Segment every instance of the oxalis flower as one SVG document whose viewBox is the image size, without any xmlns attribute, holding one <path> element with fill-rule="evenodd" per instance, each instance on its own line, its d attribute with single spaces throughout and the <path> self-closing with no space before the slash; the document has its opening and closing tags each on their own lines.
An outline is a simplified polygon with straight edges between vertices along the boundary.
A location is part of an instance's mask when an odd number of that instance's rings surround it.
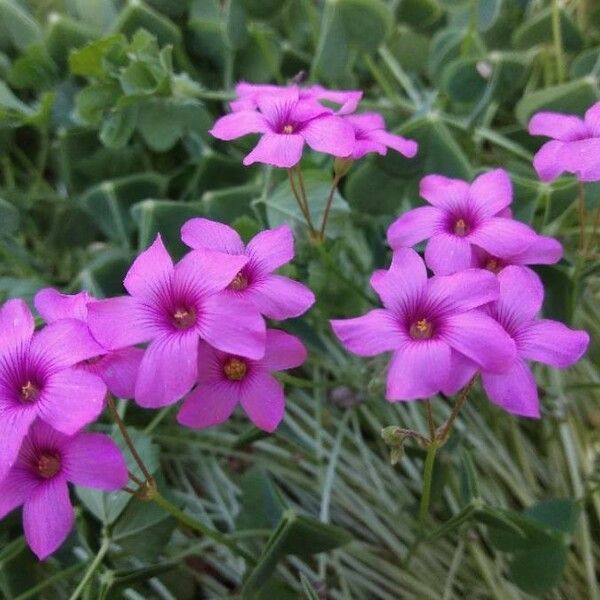
<svg viewBox="0 0 600 600">
<path fill-rule="evenodd" d="M 437 275 L 446 275 L 471 267 L 474 261 L 473 247 L 477 246 L 498 259 L 503 259 L 523 253 L 533 244 L 537 234 L 525 224 L 504 216 L 504 211 L 512 201 L 512 186 L 507 173 L 502 168 L 480 175 L 470 185 L 464 181 L 437 175 L 428 175 L 421 180 L 420 193 L 432 206 L 419 207 L 405 213 L 390 226 L 387 234 L 388 242 L 393 249 L 412 246 L 424 240 L 429 239 L 425 251 L 425 259 L 428 267 Z"/>
<path fill-rule="evenodd" d="M 396 249 L 389 271 L 375 271 L 370 282 L 386 308 L 373 310 L 362 317 L 331 321 L 335 334 L 350 351 L 362 356 L 372 356 L 388 351 L 393 352 L 387 375 L 387 398 L 392 401 L 428 398 L 446 387 L 451 377 L 452 354 L 457 353 L 469 358 L 482 368 L 498 373 L 509 368 L 516 355 L 515 344 L 505 331 L 488 315 L 478 308 L 497 299 L 499 294 L 499 284 L 495 275 L 480 269 L 470 269 L 448 276 L 437 276 L 428 280 L 424 262 L 413 249 Z"/>
<path fill-rule="evenodd" d="M 38 417 L 60 432 L 70 435 L 96 419 L 102 410 L 107 387 L 99 377 L 72 366 L 101 353 L 102 349 L 92 337 L 84 323 L 74 319 L 65 319 L 47 326 L 35 335 L 33 315 L 22 300 L 9 300 L 0 310 L 0 438 L 2 445 L 0 456 L 0 481 L 4 478 L 16 459 L 22 441 L 34 420 Z"/>
<path fill-rule="evenodd" d="M 143 355 L 143 350 L 133 347 L 116 350 L 104 350 L 102 354 L 83 361 L 75 365 L 75 368 L 79 368 L 99 376 L 106 384 L 109 391 L 118 398 L 133 398 L 135 391 L 135 383 Z M 86 292 L 71 295 L 63 294 L 52 288 L 45 288 L 37 293 L 34 299 L 34 303 L 37 310 L 47 323 L 51 323 L 65 319 L 77 319 L 87 324 L 88 313 L 87 305 L 96 300 Z"/>
<path fill-rule="evenodd" d="M 553 138 L 553 140 L 545 143 L 535 155 L 533 163 L 538 175 L 542 181 L 552 181 L 564 172 L 574 173 L 580 181 L 600 181 L 600 101 L 587 110 L 583 119 L 578 116 L 553 112 L 541 112 L 534 115 L 529 123 L 529 134 Z"/>
<path fill-rule="evenodd" d="M 509 412 L 521 416 L 539 418 L 540 414 L 538 394 L 535 379 L 528 365 L 528 361 L 535 361 L 561 368 L 571 365 L 580 359 L 585 352 L 589 343 L 589 335 L 585 332 L 570 329 L 560 322 L 536 318 L 542 306 L 544 293 L 542 284 L 536 274 L 528 269 L 517 266 L 508 266 L 499 273 L 500 295 L 498 300 L 486 307 L 487 312 L 499 323 L 516 343 L 516 358 L 504 373 L 493 373 L 461 356 L 454 356 L 451 370 L 452 376 L 443 391 L 449 394 L 456 393 L 480 368 L 483 387 L 490 400 Z"/>
<path fill-rule="evenodd" d="M 298 367 L 306 360 L 306 351 L 303 345 L 295 336 L 276 330 L 267 330 L 265 357 L 259 360 L 250 360 L 246 358 L 221 352 L 204 343 L 199 344 L 198 384 L 194 391 L 185 399 L 178 417 L 180 424 L 195 428 L 204 428 L 219 424 L 227 420 L 239 402 L 256 427 L 269 432 L 274 431 L 282 420 L 285 408 L 283 386 L 273 377 L 272 372 Z"/>
<path fill-rule="evenodd" d="M 223 293 L 231 297 L 247 298 L 264 316 L 279 320 L 296 317 L 306 312 L 315 301 L 314 295 L 309 288 L 284 276 L 274 274 L 275 270 L 293 259 L 294 255 L 294 242 L 291 228 L 287 225 L 260 232 L 245 247 L 239 235 L 233 228 L 221 223 L 202 218 L 194 218 L 184 224 L 181 231 L 182 240 L 190 247 L 196 249 L 202 248 L 220 251 L 247 259 L 246 263 Z"/>
<path fill-rule="evenodd" d="M 33 424 L 24 440 L 17 459 L 4 480 L 0 484 L 0 519 L 19 506 L 23 504 L 23 524 L 27 543 L 40 560 L 47 559 L 64 541 L 74 525 L 74 513 L 69 497 L 68 482 L 81 486 L 112 492 L 123 487 L 128 481 L 127 466 L 120 450 L 110 438 L 102 434 L 81 432 L 69 437 L 60 433 L 38 420 Z"/>
<path fill-rule="evenodd" d="M 301 99 L 296 85 L 275 92 L 258 96 L 256 100 L 259 110 L 241 110 L 222 117 L 216 121 L 210 132 L 214 137 L 223 140 L 231 140 L 253 133 L 262 134 L 257 146 L 243 159 L 244 166 L 259 162 L 283 168 L 291 168 L 300 161 L 305 141 L 313 150 L 343 157 L 347 156 L 352 152 L 354 144 L 354 133 L 351 125 L 312 98 Z"/>
<path fill-rule="evenodd" d="M 219 349 L 252 358 L 260 358 L 264 352 L 265 328 L 264 321 L 252 304 L 242 299 L 226 297 L 221 294 L 247 262 L 248 258 L 207 250 L 195 250 L 189 253 L 175 265 L 165 248 L 159 235 L 151 246 L 138 256 L 125 277 L 124 286 L 130 295 L 88 303 L 88 323 L 93 336 L 106 348 L 115 350 L 150 341 L 140 366 L 135 388 L 135 399 L 142 407 L 158 407 L 174 403 L 191 389 L 197 377 L 198 340 L 203 339 Z"/>
</svg>

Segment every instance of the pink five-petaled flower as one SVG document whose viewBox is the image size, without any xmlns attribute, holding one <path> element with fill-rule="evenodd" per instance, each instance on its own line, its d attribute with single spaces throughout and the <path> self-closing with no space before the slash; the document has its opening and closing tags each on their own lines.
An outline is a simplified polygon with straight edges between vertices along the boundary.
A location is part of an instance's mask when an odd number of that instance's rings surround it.
<svg viewBox="0 0 600 600">
<path fill-rule="evenodd" d="M 348 115 L 344 119 L 351 124 L 354 130 L 355 138 L 355 144 L 351 155 L 351 159 L 358 160 L 368 153 L 375 152 L 381 155 L 385 155 L 388 148 L 392 148 L 406 157 L 411 158 L 415 156 L 418 149 L 418 145 L 415 141 L 390 133 L 385 130 L 385 122 L 382 116 L 377 113 L 364 113 L 355 115 Z"/>
<path fill-rule="evenodd" d="M 258 359 L 264 354 L 265 322 L 252 304 L 244 300 L 225 296 L 219 293 L 226 288 L 247 262 L 247 258 L 208 250 L 193 250 L 174 265 L 159 235 L 153 244 L 138 256 L 125 276 L 124 285 L 130 295 L 88 303 L 88 324 L 93 335 L 104 347 L 114 350 L 150 341 L 141 363 L 135 387 L 135 399 L 141 406 L 153 408 L 174 403 L 191 389 L 197 377 L 197 352 L 199 339 L 204 339 L 219 349 Z"/>
<path fill-rule="evenodd" d="M 200 343 L 198 387 L 185 399 L 177 420 L 182 424 L 194 428 L 204 428 L 219 424 L 227 420 L 239 402 L 255 426 L 269 432 L 274 431 L 283 418 L 285 409 L 283 386 L 271 374 L 276 371 L 294 368 L 300 366 L 306 358 L 306 350 L 300 341 L 294 336 L 278 330 L 267 330 L 266 352 L 261 360 L 251 360 L 217 351 L 206 343 Z"/>
<path fill-rule="evenodd" d="M 60 433 L 38 420 L 33 424 L 24 440 L 17 459 L 7 476 L 0 484 L 0 518 L 23 504 L 23 524 L 27 543 L 40 560 L 45 559 L 63 543 L 74 525 L 74 512 L 69 498 L 68 481 L 80 486 L 115 492 L 124 486 L 128 479 L 127 467 L 120 450 L 110 438 L 102 434 L 82 432 L 69 436 Z"/>
<path fill-rule="evenodd" d="M 437 275 L 451 274 L 471 267 L 473 262 L 473 246 L 478 246 L 493 256 L 502 259 L 522 252 L 531 245 L 537 234 L 523 223 L 500 215 L 512 201 L 512 186 L 507 174 L 502 168 L 480 175 L 470 185 L 465 181 L 437 175 L 428 175 L 421 180 L 420 193 L 431 205 L 412 209 L 401 216 L 388 228 L 388 242 L 392 248 L 410 247 L 428 238 L 425 254 L 426 265 Z"/>
<path fill-rule="evenodd" d="M 600 181 L 600 101 L 587 110 L 583 119 L 578 116 L 552 112 L 541 112 L 534 115 L 529 123 L 529 134 L 553 138 L 553 140 L 545 143 L 535 155 L 533 163 L 538 175 L 542 181 L 552 181 L 565 171 L 575 174 L 580 181 Z"/>
<path fill-rule="evenodd" d="M 544 291 L 540 280 L 533 271 L 519 266 L 508 266 L 499 273 L 500 295 L 498 300 L 486 307 L 487 312 L 502 326 L 516 343 L 517 357 L 504 373 L 493 373 L 482 368 L 482 384 L 490 400 L 511 413 L 522 416 L 539 418 L 540 414 L 537 387 L 534 377 L 526 361 L 530 360 L 562 368 L 569 366 L 579 360 L 586 350 L 589 342 L 589 335 L 584 331 L 570 329 L 560 322 L 536 318 L 542 306 Z M 443 391 L 451 395 L 462 387 L 480 367 L 465 358 L 456 356 L 452 366 L 452 379 Z"/>
<path fill-rule="evenodd" d="M 140 348 L 130 347 L 112 351 L 108 350 L 101 354 L 78 363 L 75 367 L 83 369 L 100 377 L 105 383 L 109 391 L 119 398 L 133 398 L 135 391 L 135 384 L 140 364 L 144 353 Z M 96 300 L 86 292 L 71 295 L 63 294 L 52 288 L 46 288 L 39 291 L 34 298 L 34 303 L 37 310 L 47 323 L 51 323 L 64 319 L 78 319 L 86 323 L 88 316 L 87 305 Z"/>
<path fill-rule="evenodd" d="M 478 308 L 498 298 L 499 286 L 496 276 L 486 270 L 470 269 L 447 276 L 436 276 L 428 280 L 425 265 L 415 250 L 404 248 L 394 252 L 392 264 L 388 271 L 375 271 L 370 282 L 386 308 L 373 310 L 359 318 L 331 321 L 335 334 L 350 351 L 362 356 L 371 356 L 390 351 L 394 352 L 387 375 L 387 399 L 392 400 L 411 400 L 429 397 L 444 389 L 450 376 L 452 353 L 459 353 L 471 359 L 488 371 L 501 372 L 509 367 L 515 357 L 515 344 L 503 329 L 488 315 Z"/>
<path fill-rule="evenodd" d="M 231 140 L 253 133 L 262 134 L 257 146 L 243 159 L 244 166 L 259 162 L 283 168 L 291 168 L 300 161 L 305 141 L 314 150 L 342 157 L 350 155 L 354 145 L 354 133 L 351 125 L 312 98 L 300 99 L 297 86 L 292 86 L 276 92 L 262 95 L 257 98 L 258 110 L 240 110 L 224 116 L 217 120 L 210 132 L 215 137 L 222 140 Z"/>
<path fill-rule="evenodd" d="M 315 301 L 314 295 L 310 289 L 300 283 L 286 277 L 272 273 L 278 268 L 292 260 L 294 256 L 294 242 L 291 228 L 287 225 L 282 225 L 274 229 L 261 231 L 245 246 L 238 233 L 230 227 L 221 223 L 202 218 L 193 218 L 184 224 L 181 231 L 182 240 L 193 249 L 203 248 L 227 253 L 236 256 L 245 257 L 248 261 L 237 274 L 224 293 L 229 296 L 247 299 L 265 316 L 279 320 L 296 317 L 306 312 Z"/>
<path fill-rule="evenodd" d="M 16 458 L 22 441 L 30 426 L 37 417 L 63 433 L 71 435 L 98 417 L 102 410 L 107 388 L 102 380 L 94 375 L 72 367 L 80 362 L 98 355 L 102 350 L 92 337 L 84 323 L 74 319 L 65 319 L 47 326 L 39 332 L 34 334 L 34 319 L 26 304 L 20 300 L 9 300 L 0 310 L 0 438 L 2 446 L 0 453 L 0 481 L 5 477 Z"/>
</svg>

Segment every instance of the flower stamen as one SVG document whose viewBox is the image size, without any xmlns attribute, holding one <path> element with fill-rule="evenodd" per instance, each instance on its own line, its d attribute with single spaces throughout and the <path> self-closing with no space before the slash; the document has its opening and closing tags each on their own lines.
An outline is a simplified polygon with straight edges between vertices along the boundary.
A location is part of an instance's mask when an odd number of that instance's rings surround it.
<svg viewBox="0 0 600 600">
<path fill-rule="evenodd" d="M 195 311 L 191 308 L 177 308 L 172 315 L 173 323 L 177 329 L 187 329 L 193 326 L 196 322 L 196 315 Z"/>
<path fill-rule="evenodd" d="M 224 363 L 223 368 L 224 373 L 227 378 L 234 381 L 239 381 L 243 379 L 246 375 L 247 371 L 247 365 L 244 361 L 237 358 L 230 358 Z"/>
<path fill-rule="evenodd" d="M 410 334 L 413 339 L 430 339 L 433 334 L 433 328 L 431 323 L 426 319 L 424 318 L 417 321 L 411 325 L 410 330 Z"/>
<path fill-rule="evenodd" d="M 232 281 L 229 285 L 228 288 L 232 290 L 239 291 L 245 289 L 248 285 L 248 278 L 240 270 L 236 275 Z"/>
<path fill-rule="evenodd" d="M 468 225 L 465 221 L 464 219 L 460 218 L 455 222 L 454 227 L 454 231 L 455 235 L 463 237 L 469 233 L 469 229 Z"/>
<path fill-rule="evenodd" d="M 486 261 L 485 265 L 485 269 L 492 272 L 496 274 L 500 272 L 502 268 L 501 262 L 496 258 L 491 257 Z"/>
<path fill-rule="evenodd" d="M 38 473 L 41 477 L 45 479 L 49 479 L 55 476 L 59 472 L 61 464 L 59 456 L 55 454 L 44 454 L 38 458 L 36 468 Z"/>
<path fill-rule="evenodd" d="M 294 132 L 294 128 L 293 125 L 289 124 L 285 124 L 283 128 L 283 133 L 286 134 L 291 134 Z"/>
<path fill-rule="evenodd" d="M 20 393 L 21 399 L 24 402 L 32 402 L 37 400 L 40 391 L 38 386 L 34 384 L 31 380 L 28 380 L 26 384 L 22 385 Z"/>
</svg>

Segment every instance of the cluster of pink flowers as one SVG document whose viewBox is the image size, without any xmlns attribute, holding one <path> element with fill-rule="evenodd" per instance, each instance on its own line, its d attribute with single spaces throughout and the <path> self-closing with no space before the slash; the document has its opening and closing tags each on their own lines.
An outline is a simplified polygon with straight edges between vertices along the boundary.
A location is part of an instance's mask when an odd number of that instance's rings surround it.
<svg viewBox="0 0 600 600">
<path fill-rule="evenodd" d="M 363 93 L 355 90 L 339 91 L 328 90 L 318 85 L 302 88 L 295 86 L 256 85 L 243 82 L 236 86 L 237 99 L 230 104 L 232 112 L 218 119 L 211 130 L 213 136 L 222 140 L 231 140 L 250 134 L 260 134 L 260 140 L 254 148 L 244 159 L 244 164 L 263 163 L 282 168 L 292 168 L 300 162 L 305 143 L 314 150 L 341 158 L 358 159 L 371 152 L 383 155 L 391 148 L 410 158 L 416 154 L 418 148 L 417 143 L 386 131 L 383 118 L 377 113 L 352 114 L 357 109 Z M 335 110 L 322 102 L 326 102 L 340 107 Z"/>
<path fill-rule="evenodd" d="M 102 414 L 107 392 L 121 398 L 133 398 L 142 407 L 157 408 L 185 399 L 177 419 L 183 424 L 197 429 L 218 424 L 229 418 L 239 402 L 255 426 L 272 433 L 284 416 L 284 389 L 272 373 L 302 365 L 307 352 L 297 337 L 265 326 L 265 316 L 279 321 L 304 314 L 314 302 L 314 294 L 301 284 L 274 272 L 294 257 L 292 230 L 286 225 L 259 233 L 245 246 L 236 231 L 226 225 L 197 217 L 182 226 L 182 240 L 192 249 L 175 265 L 159 237 L 134 261 L 123 282 L 128 295 L 98 301 L 85 292 L 67 296 L 53 289 L 40 290 L 33 301 L 46 326 L 34 334 L 34 318 L 23 300 L 9 300 L 0 311 L 0 436 L 3 446 L 0 455 L 0 518 L 24 503 L 24 527 L 29 546 L 42 559 L 54 551 L 64 540 L 73 525 L 73 512 L 69 499 L 67 481 L 103 490 L 120 490 L 128 480 L 127 466 L 119 449 L 108 436 L 82 431 Z"/>
</svg>

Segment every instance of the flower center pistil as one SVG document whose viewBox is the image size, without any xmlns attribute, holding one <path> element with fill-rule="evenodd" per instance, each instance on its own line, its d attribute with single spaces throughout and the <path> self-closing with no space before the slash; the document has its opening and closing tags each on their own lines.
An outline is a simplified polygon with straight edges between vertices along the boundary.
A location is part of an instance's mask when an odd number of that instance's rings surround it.
<svg viewBox="0 0 600 600">
<path fill-rule="evenodd" d="M 413 339 L 430 339 L 433 334 L 433 328 L 431 323 L 427 319 L 423 318 L 413 323 L 410 328 L 410 334 Z"/>
<path fill-rule="evenodd" d="M 500 272 L 502 269 L 502 265 L 500 260 L 494 257 L 489 257 L 491 258 L 488 258 L 485 264 L 485 269 L 492 272 L 496 274 Z"/>
<path fill-rule="evenodd" d="M 38 386 L 29 379 L 25 384 L 21 386 L 20 395 L 22 402 L 32 402 L 37 400 L 40 391 Z"/>
<path fill-rule="evenodd" d="M 240 270 L 236 275 L 232 281 L 229 285 L 228 288 L 232 290 L 239 291 L 245 289 L 248 285 L 248 278 Z"/>
<path fill-rule="evenodd" d="M 59 472 L 61 464 L 60 459 L 57 454 L 42 454 L 38 459 L 36 467 L 37 468 L 37 472 L 41 477 L 45 479 L 49 479 L 55 476 Z"/>
<path fill-rule="evenodd" d="M 455 223 L 453 228 L 455 235 L 462 237 L 469 233 L 469 227 L 463 218 L 459 218 Z"/>
<path fill-rule="evenodd" d="M 225 376 L 229 379 L 234 381 L 238 381 L 242 380 L 245 376 L 247 372 L 247 366 L 246 362 L 237 358 L 229 358 L 224 364 L 223 369 Z"/>
<path fill-rule="evenodd" d="M 290 124 L 287 124 L 283 126 L 283 133 L 286 134 L 292 134 L 294 131 L 294 126 Z"/>
<path fill-rule="evenodd" d="M 196 322 L 196 314 L 194 309 L 190 308 L 178 308 L 173 312 L 172 317 L 173 323 L 176 328 L 184 330 L 189 328 L 193 326 Z"/>
</svg>

